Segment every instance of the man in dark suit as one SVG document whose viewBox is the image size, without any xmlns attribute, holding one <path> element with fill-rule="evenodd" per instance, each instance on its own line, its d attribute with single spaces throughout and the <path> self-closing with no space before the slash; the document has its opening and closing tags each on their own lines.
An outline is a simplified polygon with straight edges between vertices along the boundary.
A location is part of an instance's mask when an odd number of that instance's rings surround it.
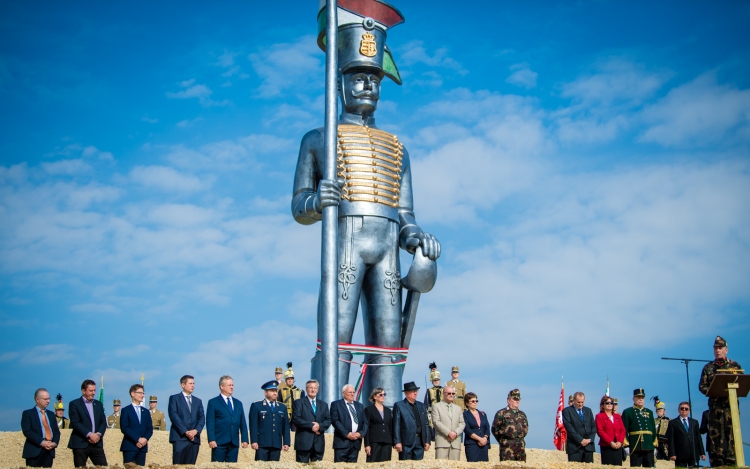
<svg viewBox="0 0 750 469">
<path fill-rule="evenodd" d="M 430 428 L 425 404 L 417 401 L 417 394 L 419 389 L 414 382 L 404 384 L 404 391 L 405 399 L 394 404 L 393 411 L 393 436 L 395 449 L 399 454 L 399 460 L 423 460 L 424 452 L 430 449 Z"/>
<path fill-rule="evenodd" d="M 296 428 L 294 447 L 296 454 L 296 461 L 306 463 L 322 460 L 325 448 L 325 431 L 331 426 L 331 419 L 327 403 L 316 398 L 319 388 L 318 380 L 309 380 L 306 384 L 306 397 L 293 401 L 292 423 Z"/>
<path fill-rule="evenodd" d="M 594 441 L 596 434 L 596 427 L 593 413 L 590 408 L 584 406 L 585 396 L 583 392 L 577 392 L 573 394 L 573 405 L 565 408 L 562 412 L 563 423 L 567 432 L 566 451 L 568 457 L 568 461 L 577 462 L 593 463 L 593 455 L 595 451 L 595 446 Z"/>
<path fill-rule="evenodd" d="M 147 411 L 141 405 L 144 399 L 144 387 L 140 384 L 135 384 L 130 387 L 129 393 L 133 404 L 127 406 L 121 411 L 120 420 L 120 428 L 123 434 L 120 450 L 123 454 L 123 464 L 125 464 L 133 462 L 140 466 L 145 466 L 146 456 L 148 449 L 148 441 L 153 434 L 153 426 L 151 417 Z"/>
<path fill-rule="evenodd" d="M 248 448 L 248 431 L 242 403 L 232 397 L 233 391 L 233 379 L 227 375 L 220 377 L 219 385 L 221 394 L 208 402 L 206 417 L 207 438 L 211 449 L 211 462 L 237 462 L 239 447 Z"/>
<path fill-rule="evenodd" d="M 368 422 L 364 413 L 364 408 L 362 404 L 355 401 L 355 391 L 352 385 L 346 384 L 342 391 L 343 399 L 337 400 L 332 403 L 330 409 L 331 422 L 334 428 L 334 440 L 333 444 L 334 454 L 334 462 L 357 462 L 359 452 L 361 448 L 362 440 L 368 429 Z"/>
<path fill-rule="evenodd" d="M 195 465 L 200 447 L 200 434 L 205 425 L 205 416 L 202 401 L 192 395 L 195 387 L 194 376 L 184 375 L 180 380 L 182 392 L 169 397 L 168 413 L 171 424 L 169 440 L 173 448 L 172 456 L 173 464 L 184 464 Z"/>
<path fill-rule="evenodd" d="M 103 447 L 103 436 L 107 428 L 107 421 L 102 403 L 94 399 L 96 392 L 96 384 L 93 380 L 87 379 L 81 384 L 82 398 L 71 401 L 69 408 L 70 427 L 72 431 L 68 445 L 68 448 L 72 449 L 75 467 L 82 467 L 86 465 L 89 458 L 94 466 L 108 466 Z"/>
<path fill-rule="evenodd" d="M 290 431 L 289 414 L 285 405 L 277 401 L 278 393 L 278 382 L 273 380 L 263 384 L 261 388 L 264 390 L 265 400 L 252 403 L 249 414 L 250 439 L 252 449 L 255 450 L 255 461 L 280 461 L 281 450 L 288 451 L 290 444 Z"/>
<path fill-rule="evenodd" d="M 699 465 L 698 458 L 705 461 L 706 457 L 700 434 L 698 421 L 689 417 L 690 407 L 688 402 L 681 402 L 678 408 L 680 417 L 670 420 L 667 432 L 668 454 L 670 460 L 675 461 L 675 467 L 695 467 Z"/>
<path fill-rule="evenodd" d="M 47 409 L 50 401 L 50 395 L 45 388 L 36 389 L 35 395 L 36 407 L 22 412 L 21 426 L 23 434 L 26 439 L 24 443 L 22 455 L 26 460 L 26 467 L 52 467 L 55 451 L 60 439 L 60 431 L 56 421 L 55 414 Z"/>
</svg>

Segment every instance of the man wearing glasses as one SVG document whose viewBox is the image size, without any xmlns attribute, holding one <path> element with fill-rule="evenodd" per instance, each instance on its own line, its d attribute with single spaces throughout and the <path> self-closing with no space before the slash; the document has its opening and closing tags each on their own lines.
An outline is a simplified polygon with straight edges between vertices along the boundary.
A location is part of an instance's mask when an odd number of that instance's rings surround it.
<svg viewBox="0 0 750 469">
<path fill-rule="evenodd" d="M 130 387 L 129 393 L 133 404 L 125 407 L 121 414 L 120 423 L 120 428 L 123 434 L 120 450 L 123 454 L 123 464 L 131 463 L 135 463 L 139 466 L 145 466 L 146 462 L 146 455 L 148 451 L 148 440 L 153 436 L 153 427 L 152 420 L 149 414 L 141 405 L 144 399 L 144 387 L 140 384 L 135 384 Z"/>
<path fill-rule="evenodd" d="M 507 400 L 507 407 L 498 411 L 495 416 L 491 430 L 499 445 L 499 451 L 500 461 L 526 461 L 525 444 L 525 438 L 529 428 L 527 416 L 523 411 L 519 410 L 521 397 L 519 389 L 514 389 L 509 392 Z"/>
<path fill-rule="evenodd" d="M 689 417 L 690 407 L 688 402 L 681 402 L 678 407 L 679 413 L 679 417 L 671 420 L 667 430 L 668 451 L 669 459 L 675 462 L 675 467 L 698 467 L 698 456 L 702 460 L 706 460 L 705 453 L 699 430 L 699 424 L 696 420 Z"/>
<path fill-rule="evenodd" d="M 465 424 L 463 416 L 463 411 L 454 401 L 456 394 L 456 390 L 451 386 L 446 386 L 443 391 L 443 400 L 432 405 L 431 410 L 432 420 L 435 432 L 435 437 L 436 459 L 441 459 L 460 460 L 461 450 L 461 441 L 460 436 L 464 430 Z"/>
</svg>

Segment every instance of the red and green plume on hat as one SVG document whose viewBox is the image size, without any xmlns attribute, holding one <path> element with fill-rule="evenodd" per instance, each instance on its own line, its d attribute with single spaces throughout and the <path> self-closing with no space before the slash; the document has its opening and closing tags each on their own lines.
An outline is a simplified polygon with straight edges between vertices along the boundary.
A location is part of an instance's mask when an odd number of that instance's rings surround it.
<svg viewBox="0 0 750 469">
<path fill-rule="evenodd" d="M 338 26 L 353 23 L 360 23 L 366 18 L 371 18 L 384 30 L 402 23 L 406 20 L 401 12 L 391 5 L 381 0 L 338 0 Z M 384 74 L 401 86 L 402 81 L 398 70 L 389 49 L 385 45 L 382 66 Z M 326 5 L 326 0 L 320 0 L 318 18 L 318 34 L 317 43 L 322 50 L 326 51 L 326 28 L 327 24 Z"/>
</svg>

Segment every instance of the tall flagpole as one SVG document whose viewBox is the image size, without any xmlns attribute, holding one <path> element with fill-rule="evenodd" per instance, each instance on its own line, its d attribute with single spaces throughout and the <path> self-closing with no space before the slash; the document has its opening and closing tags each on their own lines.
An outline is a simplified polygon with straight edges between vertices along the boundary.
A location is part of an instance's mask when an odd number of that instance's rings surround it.
<svg viewBox="0 0 750 469">
<path fill-rule="evenodd" d="M 322 399 L 330 404 L 337 399 L 338 369 L 338 322 L 337 299 L 337 235 L 338 207 L 334 205 L 323 208 L 322 215 L 321 284 L 319 329 L 321 344 L 321 372 L 322 378 L 321 391 Z M 325 94 L 325 158 L 324 179 L 336 180 L 337 90 L 337 25 L 337 0 L 327 0 L 326 17 L 326 71 Z"/>
</svg>

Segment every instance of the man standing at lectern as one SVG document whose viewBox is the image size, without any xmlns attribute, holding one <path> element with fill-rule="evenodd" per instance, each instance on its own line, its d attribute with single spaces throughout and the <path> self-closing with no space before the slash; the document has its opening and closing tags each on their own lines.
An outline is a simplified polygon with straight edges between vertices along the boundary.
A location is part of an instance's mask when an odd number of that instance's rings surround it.
<svg viewBox="0 0 750 469">
<path fill-rule="evenodd" d="M 736 462 L 730 405 L 728 397 L 708 397 L 708 425 L 709 429 L 708 438 L 710 445 L 710 462 L 712 467 L 723 466 L 734 466 Z M 714 354 L 715 360 L 705 365 L 702 371 L 699 386 L 700 392 L 706 395 L 716 374 L 724 370 L 741 370 L 741 366 L 738 362 L 727 359 L 728 345 L 723 337 L 717 336 L 714 345 Z"/>
</svg>

